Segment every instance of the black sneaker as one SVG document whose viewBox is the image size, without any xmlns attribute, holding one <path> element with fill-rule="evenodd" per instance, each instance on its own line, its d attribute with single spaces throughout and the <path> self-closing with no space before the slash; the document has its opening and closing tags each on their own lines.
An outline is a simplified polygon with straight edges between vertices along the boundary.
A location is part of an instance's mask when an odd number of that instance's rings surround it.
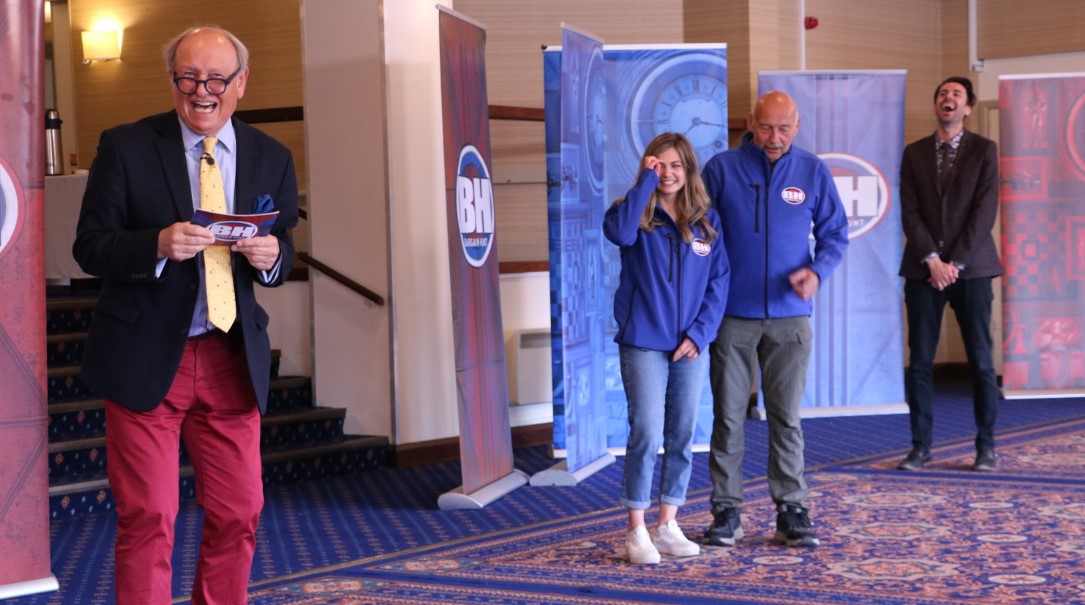
<svg viewBox="0 0 1085 605">
<path fill-rule="evenodd" d="M 796 504 L 780 504 L 777 508 L 778 512 L 776 526 L 777 528 L 773 540 L 778 543 L 784 544 L 791 547 L 811 547 L 818 546 L 820 542 L 815 533 L 808 515 L 808 509 Z"/>
<path fill-rule="evenodd" d="M 973 466 L 973 470 L 981 472 L 992 472 L 997 470 L 998 466 L 996 453 L 992 450 L 980 450 L 977 455 Z"/>
<path fill-rule="evenodd" d="M 729 507 L 715 514 L 713 522 L 704 533 L 704 539 L 707 544 L 719 546 L 733 546 L 736 540 L 744 537 L 739 508 Z"/>
<path fill-rule="evenodd" d="M 918 470 L 931 461 L 931 455 L 928 450 L 913 449 L 909 454 L 898 466 L 899 470 L 913 471 Z"/>
</svg>

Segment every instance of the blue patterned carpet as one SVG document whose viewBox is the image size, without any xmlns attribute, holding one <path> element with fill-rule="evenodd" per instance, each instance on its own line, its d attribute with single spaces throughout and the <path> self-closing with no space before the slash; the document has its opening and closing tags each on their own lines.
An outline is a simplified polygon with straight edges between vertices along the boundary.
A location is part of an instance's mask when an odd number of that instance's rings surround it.
<svg viewBox="0 0 1085 605">
<path fill-rule="evenodd" d="M 1002 472 L 982 475 L 967 470 L 974 454 L 970 444 L 952 444 L 937 448 L 938 463 L 928 471 L 909 473 L 892 470 L 900 456 L 876 456 L 816 470 L 808 478 L 823 545 L 815 549 L 788 549 L 771 543 L 773 528 L 772 506 L 764 480 L 748 482 L 744 538 L 735 548 L 707 548 L 699 558 L 666 559 L 657 567 L 633 567 L 621 559 L 626 513 L 617 508 L 373 558 L 278 582 L 262 583 L 250 594 L 253 605 L 322 604 L 568 603 L 875 604 L 1050 603 L 1063 605 L 1085 603 L 1085 538 L 1081 531 L 1085 516 L 1085 418 L 1011 432 L 1002 440 Z M 708 489 L 699 489 L 679 516 L 688 533 L 696 533 L 710 521 Z"/>
<path fill-rule="evenodd" d="M 699 558 L 666 561 L 652 570 L 630 566 L 620 560 L 626 514 L 617 505 L 622 459 L 574 487 L 522 487 L 479 511 L 439 511 L 436 497 L 460 485 L 458 463 L 445 463 L 399 470 L 386 469 L 304 483 L 268 487 L 252 576 L 251 602 L 255 605 L 279 604 L 444 603 L 843 603 L 848 604 L 1085 603 L 1085 538 L 1080 538 L 1085 512 L 1085 399 L 1003 401 L 998 432 L 1002 469 L 986 476 L 966 470 L 972 459 L 972 412 L 966 384 L 938 385 L 935 463 L 916 474 L 892 470 L 909 445 L 906 415 L 825 418 L 804 420 L 813 516 L 822 536 L 822 546 L 813 550 L 784 549 L 768 543 L 773 517 L 764 482 L 766 447 L 765 422 L 747 424 L 745 537 L 736 548 L 707 548 Z M 102 513 L 52 524 L 53 570 L 61 585 L 60 592 L 6 601 L 12 605 L 93 605 L 113 603 L 111 546 L 116 515 Z M 192 500 L 186 500 L 180 516 L 174 561 L 176 602 L 183 602 L 192 580 L 201 515 Z M 688 503 L 678 517 L 689 534 L 698 534 L 709 521 L 706 455 L 697 454 Z M 552 465 L 544 447 L 516 451 L 516 468 L 530 474 Z"/>
</svg>

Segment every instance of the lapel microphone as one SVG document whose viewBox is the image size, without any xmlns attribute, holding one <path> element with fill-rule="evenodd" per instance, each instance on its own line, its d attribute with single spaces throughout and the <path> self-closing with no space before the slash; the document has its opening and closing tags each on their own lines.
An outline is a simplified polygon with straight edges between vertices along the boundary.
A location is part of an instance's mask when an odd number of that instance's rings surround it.
<svg viewBox="0 0 1085 605">
<path fill-rule="evenodd" d="M 215 163 L 214 156 L 209 153 L 205 152 L 201 158 L 201 159 L 206 161 L 209 165 L 214 165 Z"/>
</svg>

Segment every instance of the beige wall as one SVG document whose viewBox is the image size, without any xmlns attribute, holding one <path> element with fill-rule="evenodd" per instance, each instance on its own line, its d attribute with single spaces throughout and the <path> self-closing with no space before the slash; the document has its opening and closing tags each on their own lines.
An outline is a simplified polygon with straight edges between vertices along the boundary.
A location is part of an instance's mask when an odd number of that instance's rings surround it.
<svg viewBox="0 0 1085 605">
<path fill-rule="evenodd" d="M 182 30 L 192 25 L 214 23 L 234 32 L 249 47 L 251 71 L 246 93 L 238 108 L 244 110 L 302 106 L 299 0 L 253 0 L 230 2 L 139 0 L 68 0 L 72 50 L 77 60 L 73 61 L 79 167 L 88 168 L 95 154 L 99 133 L 106 128 L 171 109 L 170 82 L 162 55 L 163 45 Z M 101 19 L 113 20 L 123 28 L 122 60 L 83 65 L 81 32 L 95 27 Z M 258 125 L 295 150 L 299 175 L 304 178 L 303 123 Z"/>
<path fill-rule="evenodd" d="M 930 93 L 944 74 L 968 74 L 967 0 L 684 0 L 456 0 L 454 9 L 483 23 L 487 29 L 488 92 L 491 104 L 542 108 L 541 46 L 560 44 L 562 22 L 600 37 L 608 44 L 637 43 L 728 42 L 730 60 L 730 119 L 745 120 L 760 70 L 800 69 L 804 55 L 806 69 L 906 69 L 908 73 L 906 140 L 916 139 L 931 130 Z M 209 19 L 237 33 L 252 50 L 253 65 L 249 88 L 240 110 L 302 106 L 299 0 L 239 0 L 235 2 L 163 2 L 159 0 L 68 0 L 71 14 L 71 46 L 76 55 L 82 52 L 80 33 L 104 17 L 116 19 L 124 28 L 123 61 L 88 65 L 73 62 L 79 165 L 89 167 L 101 129 L 170 108 L 169 86 L 160 55 L 161 45 L 180 29 Z M 502 261 L 546 260 L 544 132 L 542 122 L 494 121 L 492 126 L 495 197 L 498 203 L 499 254 Z M 1027 4 L 1013 0 L 979 0 L 980 57 L 998 57 L 1085 50 L 1085 36 L 1080 35 L 1085 5 L 1077 0 L 1039 0 Z M 295 150 L 301 187 L 307 186 L 303 122 L 260 125 Z M 799 28 L 801 14 L 818 18 L 819 26 L 804 33 Z"/>
<path fill-rule="evenodd" d="M 1085 3 L 1074 0 L 977 0 L 979 16 L 978 25 L 978 52 L 980 58 L 991 59 L 1072 52 L 1085 50 Z"/>
</svg>

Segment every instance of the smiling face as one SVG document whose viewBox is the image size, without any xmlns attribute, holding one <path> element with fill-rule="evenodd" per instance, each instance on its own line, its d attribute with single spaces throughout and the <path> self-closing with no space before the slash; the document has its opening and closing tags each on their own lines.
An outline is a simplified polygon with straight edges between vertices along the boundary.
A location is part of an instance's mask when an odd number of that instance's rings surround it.
<svg viewBox="0 0 1085 605">
<path fill-rule="evenodd" d="M 966 116 L 970 115 L 972 109 L 968 102 L 968 93 L 964 86 L 956 82 L 945 82 L 938 90 L 935 95 L 934 112 L 940 126 L 945 127 L 962 124 Z"/>
<path fill-rule="evenodd" d="M 232 115 L 244 94 L 248 73 L 247 67 L 237 74 L 221 95 L 210 94 L 201 83 L 193 94 L 184 94 L 173 85 L 172 77 L 189 77 L 201 80 L 212 78 L 226 79 L 237 70 L 239 62 L 237 51 L 228 38 L 213 29 L 196 30 L 184 38 L 177 47 L 170 84 L 175 107 L 183 123 L 195 132 L 205 136 L 217 134 Z"/>
<path fill-rule="evenodd" d="M 669 147 L 656 156 L 661 162 L 655 166 L 660 180 L 657 191 L 662 198 L 672 202 L 685 185 L 687 178 L 686 168 L 678 151 L 673 147 Z"/>
</svg>

